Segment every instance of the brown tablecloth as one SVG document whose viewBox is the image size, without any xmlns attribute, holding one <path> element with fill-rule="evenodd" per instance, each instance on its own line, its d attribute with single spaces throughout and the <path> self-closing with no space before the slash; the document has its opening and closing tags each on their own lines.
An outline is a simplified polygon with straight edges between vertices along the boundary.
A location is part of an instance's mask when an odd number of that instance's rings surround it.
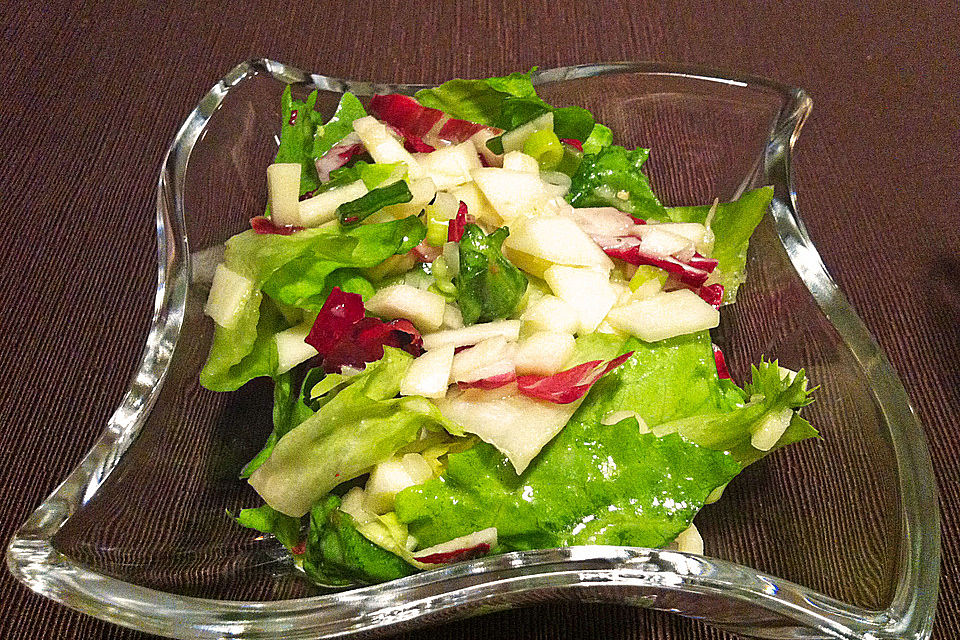
<svg viewBox="0 0 960 640">
<path fill-rule="evenodd" d="M 929 438 L 941 494 L 943 533 L 943 568 L 936 638 L 960 636 L 957 565 L 960 443 L 960 232 L 956 204 L 960 179 L 960 11 L 956 2 L 850 2 L 802 0 L 775 3 L 603 2 L 324 2 L 224 3 L 191 1 L 54 3 L 13 1 L 0 12 L 2 100 L 0 104 L 0 197 L 4 212 L 0 235 L 0 390 L 0 537 L 5 545 L 17 527 L 82 458 L 120 399 L 142 347 L 155 289 L 154 213 L 156 176 L 162 155 L 183 118 L 221 75 L 242 59 L 265 56 L 330 75 L 388 81 L 428 82 L 585 62 L 633 59 L 688 63 L 763 75 L 809 90 L 816 105 L 799 143 L 795 166 L 801 213 L 827 265 L 900 373 Z M 495 614 L 410 635 L 425 638 L 719 638 L 728 636 L 691 621 L 630 608 L 565 603 Z M 140 634 L 82 616 L 32 593 L 0 571 L 0 638 L 145 638 Z"/>
</svg>

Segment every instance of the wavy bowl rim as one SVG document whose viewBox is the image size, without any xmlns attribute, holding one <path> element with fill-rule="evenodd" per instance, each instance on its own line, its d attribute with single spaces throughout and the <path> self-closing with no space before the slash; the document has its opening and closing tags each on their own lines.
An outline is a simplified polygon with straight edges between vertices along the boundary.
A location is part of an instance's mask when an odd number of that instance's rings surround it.
<svg viewBox="0 0 960 640">
<path fill-rule="evenodd" d="M 329 595 L 277 601 L 229 601 L 182 596 L 139 586 L 87 569 L 57 551 L 50 541 L 71 515 L 96 493 L 139 433 L 159 395 L 181 329 L 191 271 L 183 205 L 186 170 L 191 152 L 208 122 L 231 89 L 262 72 L 280 81 L 334 91 L 409 93 L 429 85 L 359 82 L 315 74 L 266 58 L 254 58 L 236 65 L 206 94 L 181 125 L 163 160 L 157 190 L 158 283 L 152 320 L 140 363 L 122 402 L 85 458 L 20 527 L 7 548 L 7 566 L 14 576 L 36 592 L 83 613 L 141 631 L 184 638 L 247 637 L 325 637 L 388 629 L 441 612 L 465 611 L 497 597 L 509 599 L 494 608 L 510 607 L 509 598 L 544 586 L 585 590 L 606 585 L 709 594 L 752 603 L 768 611 L 779 626 L 792 623 L 820 632 L 824 638 L 929 638 L 936 606 L 940 557 L 939 514 L 933 469 L 923 430 L 894 368 L 830 276 L 799 215 L 791 170 L 791 151 L 813 104 L 806 92 L 757 76 L 722 73 L 698 67 L 647 62 L 620 62 L 559 67 L 533 73 L 536 85 L 616 73 L 667 75 L 745 87 L 757 86 L 778 92 L 784 101 L 767 143 L 762 170 L 776 188 L 771 210 L 779 237 L 801 279 L 865 371 L 890 433 L 897 464 L 904 543 L 896 588 L 890 605 L 884 612 L 857 608 L 798 585 L 731 562 L 664 550 L 615 547 L 585 547 L 512 553 L 419 574 L 392 582 Z M 340 615 L 333 620 L 328 616 L 335 607 Z M 622 595 L 606 599 L 623 603 Z M 737 623 L 721 625 L 737 631 Z"/>
</svg>

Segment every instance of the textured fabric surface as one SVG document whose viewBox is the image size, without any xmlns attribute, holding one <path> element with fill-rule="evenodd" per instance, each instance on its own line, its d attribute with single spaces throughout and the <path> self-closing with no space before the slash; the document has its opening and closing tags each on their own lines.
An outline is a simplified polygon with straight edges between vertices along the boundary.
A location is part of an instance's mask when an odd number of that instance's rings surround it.
<svg viewBox="0 0 960 640">
<path fill-rule="evenodd" d="M 156 268 L 154 215 L 157 168 L 176 128 L 210 86 L 238 61 L 260 55 L 331 75 L 384 81 L 433 82 L 456 76 L 483 76 L 531 67 L 632 59 L 695 64 L 767 76 L 808 90 L 816 105 L 798 145 L 794 169 L 801 213 L 829 269 L 897 369 L 926 431 L 939 485 L 944 535 L 941 594 L 935 638 L 960 636 L 960 496 L 957 421 L 960 405 L 960 244 L 955 202 L 960 175 L 960 80 L 960 12 L 955 2 L 845 2 L 728 3 L 510 2 L 236 3 L 229 13 L 221 3 L 174 0 L 168 2 L 8 3 L 0 14 L 3 89 L 0 120 L 0 199 L 6 210 L 0 233 L 0 390 L 0 488 L 0 537 L 5 545 L 17 527 L 80 461 L 119 401 L 140 354 L 152 307 Z M 464 639 L 483 638 L 730 638 L 693 621 L 631 608 L 588 604 L 549 603 L 414 632 L 404 637 Z M 0 572 L 0 639 L 147 638 L 76 613 L 29 592 L 6 572 Z"/>
</svg>

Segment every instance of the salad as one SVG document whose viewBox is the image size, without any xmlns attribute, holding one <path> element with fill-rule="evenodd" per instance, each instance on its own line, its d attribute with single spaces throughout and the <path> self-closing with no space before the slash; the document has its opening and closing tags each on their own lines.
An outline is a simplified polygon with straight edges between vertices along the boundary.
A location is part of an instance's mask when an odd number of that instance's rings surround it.
<svg viewBox="0 0 960 640">
<path fill-rule="evenodd" d="M 270 376 L 274 385 L 273 432 L 241 474 L 264 501 L 235 515 L 238 524 L 275 536 L 315 582 L 333 587 L 378 582 L 486 554 L 584 544 L 669 547 L 702 554 L 703 544 L 692 519 L 745 467 L 780 447 L 818 435 L 798 411 L 812 400 L 805 375 L 764 360 L 753 365 L 750 380 L 734 383 L 709 332 L 744 280 L 748 239 L 771 203 L 772 187 L 751 190 L 732 202 L 668 208 L 656 197 L 642 168 L 650 150 L 617 146 L 612 132 L 583 107 L 553 107 L 537 96 L 530 73 L 475 80 L 456 79 L 412 96 L 376 95 L 365 104 L 347 92 L 329 121 L 315 110 L 316 91 L 301 101 L 285 90 L 277 161 L 267 168 L 267 211 L 227 242 L 223 262 L 216 270 L 204 311 L 216 322 L 213 343 L 199 381 L 213 391 L 234 391 L 255 377 Z"/>
</svg>

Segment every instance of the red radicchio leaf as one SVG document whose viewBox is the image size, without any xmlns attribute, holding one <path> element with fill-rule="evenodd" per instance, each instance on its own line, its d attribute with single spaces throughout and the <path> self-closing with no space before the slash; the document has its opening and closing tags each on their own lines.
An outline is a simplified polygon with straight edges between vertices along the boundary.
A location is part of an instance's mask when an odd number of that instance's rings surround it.
<svg viewBox="0 0 960 640">
<path fill-rule="evenodd" d="M 721 379 L 732 379 L 725 363 L 725 358 L 720 348 L 716 344 L 712 345 L 713 349 L 718 376 Z"/>
<path fill-rule="evenodd" d="M 642 251 L 639 245 L 632 245 L 628 246 L 609 246 L 603 249 L 606 254 L 612 257 L 619 258 L 633 265 L 648 265 L 657 267 L 677 276 L 682 283 L 696 288 L 702 286 L 709 276 L 709 272 L 692 266 L 670 256 L 664 256 Z"/>
<path fill-rule="evenodd" d="M 340 341 L 351 332 L 353 326 L 364 318 L 365 310 L 363 306 L 362 297 L 358 294 L 344 292 L 338 287 L 334 287 L 324 303 L 308 335 L 304 341 L 316 349 L 323 358 Z"/>
<path fill-rule="evenodd" d="M 420 138 L 432 129 L 444 114 L 440 110 L 423 107 L 413 97 L 397 94 L 374 95 L 368 106 L 369 112 L 377 118 L 395 127 L 406 137 L 410 135 Z"/>
<path fill-rule="evenodd" d="M 478 388 L 485 390 L 489 390 L 498 388 L 504 386 L 517 380 L 516 373 L 513 371 L 469 382 L 457 382 L 459 389 Z"/>
<path fill-rule="evenodd" d="M 410 134 L 404 135 L 404 146 L 406 150 L 412 153 L 429 153 L 435 151 L 434 147 L 426 143 L 419 137 Z"/>
<path fill-rule="evenodd" d="M 629 214 L 627 214 L 635 223 L 639 225 L 643 225 L 647 224 L 646 220 L 643 219 Z"/>
<path fill-rule="evenodd" d="M 715 308 L 719 308 L 721 305 L 724 293 L 724 286 L 716 282 L 716 284 L 707 285 L 700 287 L 697 293 L 703 300 Z"/>
<path fill-rule="evenodd" d="M 254 231 L 259 234 L 274 234 L 287 236 L 304 229 L 304 227 L 292 225 L 278 226 L 271 220 L 263 216 L 258 216 L 251 219 L 251 226 Z"/>
<path fill-rule="evenodd" d="M 434 553 L 421 557 L 415 557 L 415 560 L 427 564 L 446 564 L 478 558 L 488 553 L 491 547 L 489 543 L 480 543 L 471 547 L 451 551 Z"/>
<path fill-rule="evenodd" d="M 592 385 L 608 372 L 624 363 L 633 354 L 632 350 L 608 362 L 604 365 L 602 360 L 590 361 L 550 376 L 521 376 L 517 378 L 519 392 L 527 396 L 559 404 L 567 404 L 580 399 L 588 392 Z"/>
<path fill-rule="evenodd" d="M 458 211 L 456 217 L 448 223 L 448 234 L 447 238 L 448 242 L 459 242 L 462 238 L 467 220 L 468 208 L 465 202 L 460 201 Z"/>
<path fill-rule="evenodd" d="M 464 142 L 487 126 L 461 119 L 450 118 L 443 124 L 438 133 L 440 139 L 455 143 Z"/>
<path fill-rule="evenodd" d="M 335 286 L 324 304 L 305 342 L 315 348 L 323 361 L 323 368 L 327 373 L 340 372 L 345 365 L 361 369 L 368 363 L 383 358 L 383 346 L 389 346 L 401 349 L 416 356 L 422 353 L 422 337 L 412 323 L 404 319 L 399 319 L 386 323 L 377 318 L 365 317 L 361 295 L 344 292 Z"/>
<path fill-rule="evenodd" d="M 434 247 L 425 240 L 411 250 L 416 260 L 417 261 L 423 263 L 432 263 L 442 252 L 442 247 Z"/>
<path fill-rule="evenodd" d="M 573 147 L 582 153 L 583 149 L 582 143 L 580 140 L 573 138 L 565 138 L 560 141 Z"/>
<path fill-rule="evenodd" d="M 291 553 L 295 555 L 303 555 L 306 551 L 306 540 L 301 540 L 298 544 L 291 548 Z"/>
<path fill-rule="evenodd" d="M 365 148 L 362 143 L 356 142 L 355 143 L 335 145 L 319 158 L 314 161 L 320 181 L 325 182 L 329 181 L 331 172 L 344 166 L 355 156 L 364 152 Z"/>
<path fill-rule="evenodd" d="M 717 260 L 705 257 L 698 253 L 696 253 L 686 262 L 692 267 L 706 271 L 710 273 L 714 271 L 718 265 L 718 261 Z"/>
</svg>

